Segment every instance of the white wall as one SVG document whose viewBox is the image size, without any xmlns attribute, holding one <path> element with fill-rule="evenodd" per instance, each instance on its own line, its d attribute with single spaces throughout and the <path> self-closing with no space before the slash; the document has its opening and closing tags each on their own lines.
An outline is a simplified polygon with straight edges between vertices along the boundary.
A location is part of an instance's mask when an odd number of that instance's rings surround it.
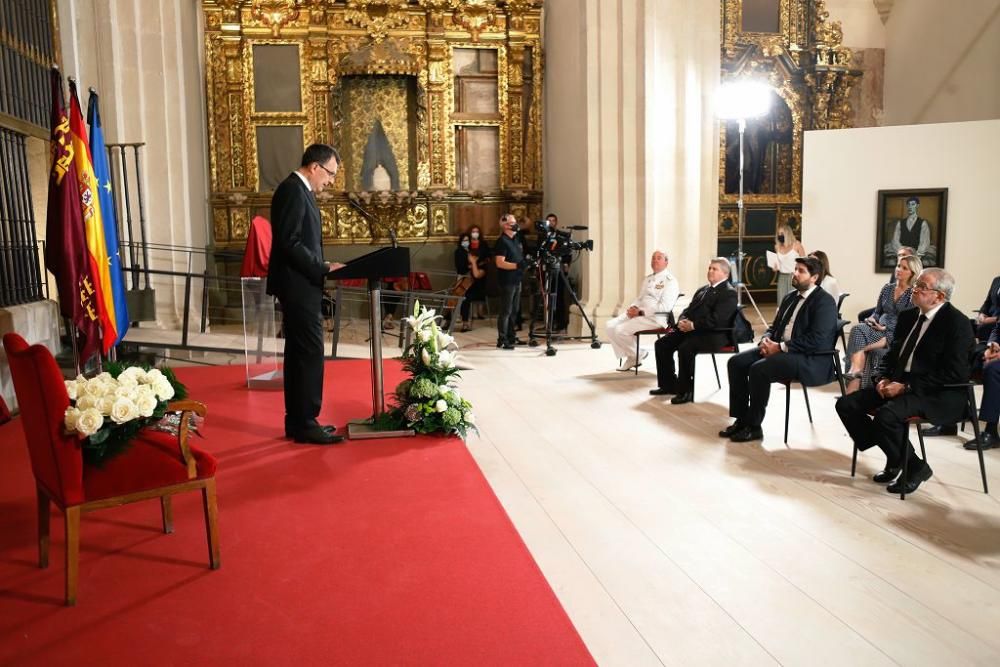
<svg viewBox="0 0 1000 667">
<path fill-rule="evenodd" d="M 892 125 L 990 119 L 1000 118 L 1000 88 L 997 71 L 1000 66 L 1000 0 L 896 0 L 886 25 L 885 106 L 884 124 Z"/>
<path fill-rule="evenodd" d="M 957 287 L 953 302 L 964 311 L 979 307 L 993 277 L 1000 273 L 1000 226 L 996 198 L 997 157 L 1000 152 L 1000 120 L 805 132 L 803 190 L 804 244 L 808 250 L 824 250 L 830 257 L 832 271 L 850 294 L 843 309 L 846 317 L 874 304 L 879 288 L 888 280 L 888 274 L 875 274 L 875 226 L 878 189 L 949 188 L 944 268 L 955 276 Z"/>
</svg>

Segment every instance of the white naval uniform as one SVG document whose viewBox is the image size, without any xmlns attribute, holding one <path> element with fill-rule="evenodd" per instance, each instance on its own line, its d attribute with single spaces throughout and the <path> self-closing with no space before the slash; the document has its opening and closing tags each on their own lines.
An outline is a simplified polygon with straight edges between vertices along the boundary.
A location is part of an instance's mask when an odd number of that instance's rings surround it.
<svg viewBox="0 0 1000 667">
<path fill-rule="evenodd" d="M 629 307 L 634 306 L 645 314 L 628 319 L 627 310 L 607 323 L 606 332 L 616 357 L 625 359 L 627 367 L 635 363 L 635 341 L 634 332 L 666 326 L 667 318 L 665 314 L 659 315 L 653 314 L 671 312 L 679 296 L 679 283 L 667 268 L 657 273 L 649 275 L 643 280 L 638 297 Z"/>
</svg>

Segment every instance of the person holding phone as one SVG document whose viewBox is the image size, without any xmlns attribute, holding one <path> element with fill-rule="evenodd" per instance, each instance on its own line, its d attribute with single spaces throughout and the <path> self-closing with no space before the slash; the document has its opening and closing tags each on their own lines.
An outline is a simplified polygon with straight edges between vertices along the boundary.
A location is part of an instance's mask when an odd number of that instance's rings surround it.
<svg viewBox="0 0 1000 667">
<path fill-rule="evenodd" d="M 895 272 L 895 283 L 889 282 L 881 289 L 874 312 L 864 321 L 852 328 L 847 346 L 848 370 L 844 378 L 848 380 L 847 390 L 848 394 L 871 385 L 871 376 L 874 369 L 867 358 L 869 352 L 887 348 L 891 345 L 899 313 L 911 307 L 912 286 L 915 279 L 923 269 L 920 259 L 914 255 L 899 259 Z"/>
</svg>

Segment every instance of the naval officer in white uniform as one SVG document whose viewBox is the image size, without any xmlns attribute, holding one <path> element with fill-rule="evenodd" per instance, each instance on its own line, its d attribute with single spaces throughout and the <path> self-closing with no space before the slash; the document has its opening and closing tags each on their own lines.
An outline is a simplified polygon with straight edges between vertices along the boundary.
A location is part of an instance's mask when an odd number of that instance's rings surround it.
<svg viewBox="0 0 1000 667">
<path fill-rule="evenodd" d="M 653 273 L 644 278 L 638 296 L 623 313 L 608 322 L 606 326 L 607 334 L 615 354 L 619 359 L 618 371 L 627 371 L 642 363 L 643 359 L 648 355 L 648 350 L 641 349 L 638 360 L 635 356 L 635 342 L 634 333 L 637 331 L 667 326 L 667 313 L 672 310 L 679 295 L 679 285 L 676 279 L 667 269 L 669 260 L 664 252 L 658 250 L 653 252 L 650 263 Z"/>
</svg>

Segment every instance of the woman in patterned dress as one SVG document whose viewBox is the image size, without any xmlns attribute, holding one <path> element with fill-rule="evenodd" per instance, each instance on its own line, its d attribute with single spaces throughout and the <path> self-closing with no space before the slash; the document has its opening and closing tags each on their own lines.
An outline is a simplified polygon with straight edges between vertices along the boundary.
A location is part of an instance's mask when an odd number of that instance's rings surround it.
<svg viewBox="0 0 1000 667">
<path fill-rule="evenodd" d="M 900 257 L 895 270 L 896 282 L 884 285 L 880 292 L 875 310 L 870 317 L 852 328 L 847 348 L 848 364 L 849 371 L 844 377 L 849 380 L 846 393 L 852 393 L 863 386 L 870 386 L 875 364 L 869 363 L 869 352 L 887 348 L 891 344 L 899 313 L 911 306 L 912 284 L 923 268 L 919 257 Z"/>
</svg>

